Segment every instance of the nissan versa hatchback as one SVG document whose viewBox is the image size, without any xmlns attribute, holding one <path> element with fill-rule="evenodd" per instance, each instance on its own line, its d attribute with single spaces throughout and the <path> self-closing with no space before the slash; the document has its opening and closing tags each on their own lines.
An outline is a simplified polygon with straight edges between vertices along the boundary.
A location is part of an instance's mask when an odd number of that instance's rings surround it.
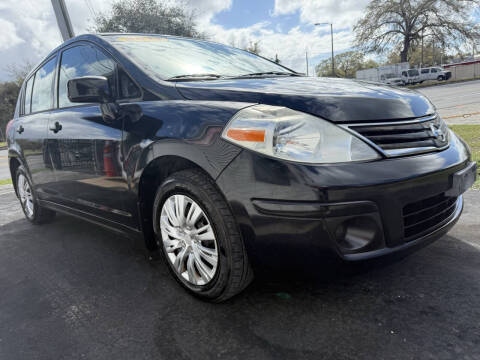
<svg viewBox="0 0 480 360">
<path fill-rule="evenodd" d="M 254 54 L 213 42 L 168 36 L 129 34 L 81 35 L 56 48 L 28 75 L 22 87 L 13 120 L 8 125 L 9 164 L 15 190 L 27 219 L 36 225 L 52 220 L 56 212 L 73 214 L 121 233 L 142 237 L 149 251 L 160 251 L 175 278 L 189 291 L 211 301 L 223 301 L 244 289 L 253 278 L 251 265 L 262 265 L 262 260 L 282 250 L 303 248 L 314 254 L 329 254 L 350 261 L 372 258 L 424 245 L 444 235 L 457 222 L 463 207 L 462 195 L 476 179 L 476 167 L 464 142 L 449 130 L 428 100 L 416 92 L 368 82 L 306 77 Z"/>
</svg>

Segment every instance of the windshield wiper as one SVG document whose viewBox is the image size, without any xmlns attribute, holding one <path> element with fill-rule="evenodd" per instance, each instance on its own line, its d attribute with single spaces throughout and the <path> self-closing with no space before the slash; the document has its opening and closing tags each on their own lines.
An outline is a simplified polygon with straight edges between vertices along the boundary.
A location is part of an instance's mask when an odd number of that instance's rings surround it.
<svg viewBox="0 0 480 360">
<path fill-rule="evenodd" d="M 217 79 L 225 77 L 223 76 L 218 74 L 212 73 L 200 73 L 196 74 L 190 74 L 180 75 L 174 76 L 166 80 L 169 81 L 178 81 L 194 79 L 196 80 L 201 79 Z"/>
<path fill-rule="evenodd" d="M 268 72 L 262 72 L 243 74 L 245 75 L 234 76 L 237 78 L 252 77 L 270 75 L 289 76 L 302 76 L 301 74 L 292 72 L 285 72 L 275 71 L 272 71 Z"/>
</svg>

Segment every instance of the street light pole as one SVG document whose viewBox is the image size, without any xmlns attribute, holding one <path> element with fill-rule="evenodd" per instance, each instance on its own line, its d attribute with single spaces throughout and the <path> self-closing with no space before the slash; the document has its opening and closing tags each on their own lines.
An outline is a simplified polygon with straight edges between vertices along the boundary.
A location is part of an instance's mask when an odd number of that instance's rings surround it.
<svg viewBox="0 0 480 360">
<path fill-rule="evenodd" d="M 335 72 L 334 53 L 334 49 L 333 30 L 333 23 L 317 23 L 313 24 L 316 26 L 323 25 L 330 25 L 331 29 L 331 58 L 332 72 L 332 76 L 335 76 Z"/>
<path fill-rule="evenodd" d="M 334 55 L 333 37 L 333 25 L 334 24 L 330 23 L 331 29 L 331 55 L 332 71 L 332 75 L 335 76 L 335 72 Z"/>
<path fill-rule="evenodd" d="M 64 0 L 51 0 L 51 1 L 56 18 L 57 22 L 63 41 L 66 41 L 71 38 L 75 36 L 66 5 Z"/>
</svg>

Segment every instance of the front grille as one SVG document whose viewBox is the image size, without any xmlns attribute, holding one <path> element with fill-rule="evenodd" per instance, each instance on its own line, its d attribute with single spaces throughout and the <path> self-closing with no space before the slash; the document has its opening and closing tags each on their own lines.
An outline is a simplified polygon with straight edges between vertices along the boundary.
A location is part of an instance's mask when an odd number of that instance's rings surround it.
<svg viewBox="0 0 480 360">
<path fill-rule="evenodd" d="M 456 197 L 447 197 L 443 194 L 407 204 L 403 209 L 404 237 L 406 241 L 409 241 L 431 232 L 442 225 L 449 220 L 454 213 L 456 208 Z"/>
<path fill-rule="evenodd" d="M 388 156 L 399 156 L 413 153 L 437 150 L 443 148 L 448 145 L 448 130 L 445 124 L 440 117 L 434 115 L 411 120 L 374 123 L 351 124 L 346 125 L 351 129 L 370 141 L 383 151 Z"/>
</svg>

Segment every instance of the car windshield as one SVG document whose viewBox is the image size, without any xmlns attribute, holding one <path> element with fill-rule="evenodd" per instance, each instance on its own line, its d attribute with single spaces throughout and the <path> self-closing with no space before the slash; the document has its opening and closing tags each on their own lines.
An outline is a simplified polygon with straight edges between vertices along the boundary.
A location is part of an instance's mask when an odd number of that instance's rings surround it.
<svg viewBox="0 0 480 360">
<path fill-rule="evenodd" d="M 134 35 L 105 36 L 114 46 L 151 74 L 165 80 L 187 78 L 199 79 L 210 78 L 247 76 L 251 74 L 258 76 L 263 74 L 270 75 L 292 75 L 296 74 L 288 69 L 249 52 L 213 42 L 193 39 L 151 35 L 146 36 Z"/>
</svg>

